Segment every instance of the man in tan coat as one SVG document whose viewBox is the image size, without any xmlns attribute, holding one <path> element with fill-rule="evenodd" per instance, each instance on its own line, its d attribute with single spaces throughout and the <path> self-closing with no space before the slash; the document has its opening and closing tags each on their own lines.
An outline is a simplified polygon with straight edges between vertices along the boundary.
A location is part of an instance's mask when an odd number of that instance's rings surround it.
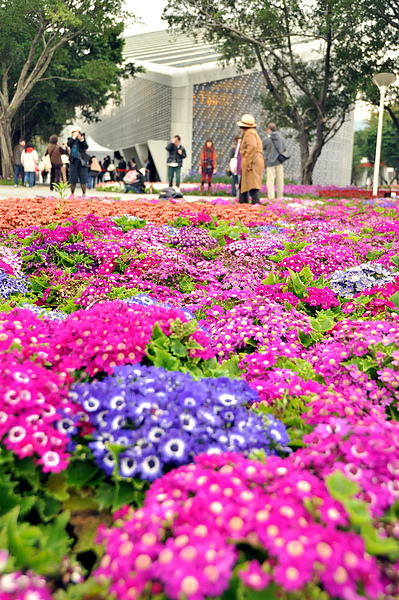
<svg viewBox="0 0 399 600">
<path fill-rule="evenodd" d="M 255 129 L 256 125 L 253 115 L 249 114 L 244 114 L 242 119 L 236 123 L 242 130 L 243 134 L 240 149 L 241 156 L 242 158 L 239 203 L 248 203 L 248 196 L 252 197 L 252 204 L 259 204 L 259 190 L 262 184 L 262 176 L 264 168 L 263 147 L 261 139 Z"/>
</svg>

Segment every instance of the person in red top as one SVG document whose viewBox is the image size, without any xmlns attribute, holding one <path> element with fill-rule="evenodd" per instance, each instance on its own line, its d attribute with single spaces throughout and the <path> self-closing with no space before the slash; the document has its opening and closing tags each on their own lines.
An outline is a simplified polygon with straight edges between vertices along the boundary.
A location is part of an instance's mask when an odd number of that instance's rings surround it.
<svg viewBox="0 0 399 600">
<path fill-rule="evenodd" d="M 208 195 L 212 194 L 211 193 L 212 185 L 212 177 L 215 172 L 216 174 L 217 162 L 217 154 L 212 139 L 207 139 L 201 151 L 200 156 L 199 172 L 201 173 L 202 179 L 200 191 L 202 194 L 204 191 L 204 185 L 207 178 L 208 184 Z"/>
</svg>

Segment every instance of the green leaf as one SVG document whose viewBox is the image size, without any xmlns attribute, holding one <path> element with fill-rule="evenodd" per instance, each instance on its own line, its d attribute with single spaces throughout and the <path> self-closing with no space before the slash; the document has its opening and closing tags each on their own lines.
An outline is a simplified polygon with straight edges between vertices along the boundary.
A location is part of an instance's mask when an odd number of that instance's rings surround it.
<svg viewBox="0 0 399 600">
<path fill-rule="evenodd" d="M 388 300 L 394 303 L 396 307 L 398 307 L 399 309 L 399 292 L 396 292 L 396 293 L 389 297 Z"/>
<path fill-rule="evenodd" d="M 307 265 L 303 267 L 299 273 L 307 282 L 312 282 L 314 278 L 313 275 L 313 274 L 309 267 Z"/>
<path fill-rule="evenodd" d="M 173 339 L 171 343 L 171 350 L 173 354 L 179 357 L 184 357 L 188 355 L 188 351 L 186 347 L 177 339 Z"/>
<path fill-rule="evenodd" d="M 277 586 L 274 584 L 269 585 L 266 589 L 260 590 L 256 590 L 248 587 L 241 581 L 240 581 L 237 592 L 237 600 L 278 600 L 279 596 L 275 594 L 277 594 Z"/>
<path fill-rule="evenodd" d="M 380 555 L 384 556 L 387 555 L 391 557 L 391 559 L 396 560 L 399 556 L 399 542 L 391 537 L 383 538 L 379 536 L 377 530 L 373 527 L 372 523 L 368 523 L 361 526 L 361 534 L 364 540 L 367 552 L 376 556 Z"/>
<path fill-rule="evenodd" d="M 61 507 L 61 503 L 54 497 L 48 494 L 45 494 L 40 497 L 36 497 L 35 507 L 40 517 L 43 522 L 48 522 L 52 520 L 59 512 Z"/>
<path fill-rule="evenodd" d="M 97 488 L 95 498 L 99 508 L 101 510 L 112 507 L 117 497 L 117 488 L 113 482 L 109 483 L 104 482 L 102 485 Z"/>
<path fill-rule="evenodd" d="M 314 343 L 315 340 L 313 339 L 312 335 L 307 334 L 301 330 L 299 328 L 297 331 L 299 340 L 304 347 L 307 348 Z"/>
<path fill-rule="evenodd" d="M 349 498 L 354 495 L 358 493 L 359 489 L 358 484 L 352 481 L 340 470 L 335 470 L 332 474 L 325 477 L 326 485 L 332 497 L 338 500 L 342 500 L 344 498 Z"/>
<path fill-rule="evenodd" d="M 150 344 L 147 348 L 146 353 L 148 358 L 154 366 L 158 367 L 162 367 L 168 370 L 179 370 L 180 362 L 176 357 L 174 357 L 166 351 L 155 347 Z"/>
<path fill-rule="evenodd" d="M 87 484 L 98 472 L 98 468 L 93 462 L 85 460 L 74 460 L 69 463 L 66 474 L 67 479 L 66 479 L 68 486 L 74 486 L 78 489 Z"/>
<path fill-rule="evenodd" d="M 132 504 L 137 497 L 137 491 L 134 486 L 133 482 L 121 481 L 118 486 L 118 490 L 115 498 L 113 504 L 113 510 L 117 510 L 122 507 L 126 505 Z"/>
<path fill-rule="evenodd" d="M 265 285 L 272 285 L 276 283 L 276 277 L 273 271 L 271 271 L 267 277 L 267 278 L 262 281 L 262 284 Z"/>
<path fill-rule="evenodd" d="M 69 497 L 68 487 L 64 473 L 50 473 L 49 477 L 45 485 L 46 489 L 58 500 L 62 502 L 68 499 Z"/>
</svg>

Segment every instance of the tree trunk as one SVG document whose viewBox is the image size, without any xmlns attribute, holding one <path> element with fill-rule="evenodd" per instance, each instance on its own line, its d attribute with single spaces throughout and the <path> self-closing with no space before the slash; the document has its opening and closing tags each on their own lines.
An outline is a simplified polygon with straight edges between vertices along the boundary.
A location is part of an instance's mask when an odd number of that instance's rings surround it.
<svg viewBox="0 0 399 600">
<path fill-rule="evenodd" d="M 313 183 L 313 176 L 314 164 L 309 164 L 308 162 L 302 169 L 302 176 L 301 183 L 304 185 L 312 185 Z"/>
<path fill-rule="evenodd" d="M 309 186 L 312 182 L 312 173 L 308 174 L 306 172 L 306 166 L 309 161 L 309 136 L 307 131 L 302 124 L 297 124 L 298 138 L 300 148 L 301 168 L 302 175 L 301 176 L 301 183 Z"/>
<path fill-rule="evenodd" d="M 14 174 L 13 157 L 13 152 L 11 138 L 12 140 L 11 131 L 11 118 L 7 113 L 3 112 L 0 115 L 0 146 L 1 164 L 2 176 L 5 178 L 12 179 Z"/>
</svg>

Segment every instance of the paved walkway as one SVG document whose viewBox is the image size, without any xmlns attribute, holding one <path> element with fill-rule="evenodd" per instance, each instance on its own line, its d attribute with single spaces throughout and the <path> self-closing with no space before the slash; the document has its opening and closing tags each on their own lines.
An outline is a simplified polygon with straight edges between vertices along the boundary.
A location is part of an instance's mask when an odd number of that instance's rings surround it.
<svg viewBox="0 0 399 600">
<path fill-rule="evenodd" d="M 59 199 L 59 195 L 55 192 L 50 192 L 49 185 L 41 184 L 36 184 L 33 188 L 29 188 L 20 186 L 17 188 L 7 185 L 0 185 L 0 199 L 17 198 L 31 198 L 37 196 L 41 196 L 45 197 L 52 196 Z M 150 194 L 134 194 L 130 193 L 126 194 L 122 192 L 105 192 L 94 190 L 88 190 L 86 197 L 112 198 L 133 199 L 143 198 L 146 199 L 158 199 L 159 195 L 158 193 Z M 201 198 L 208 202 L 212 197 L 206 195 L 200 196 L 195 196 L 189 195 L 183 198 L 188 202 L 199 201 Z M 81 196 L 82 192 L 78 185 L 77 192 L 77 196 Z M 215 195 L 215 198 L 221 196 Z M 232 198 L 225 197 L 231 200 Z"/>
</svg>

